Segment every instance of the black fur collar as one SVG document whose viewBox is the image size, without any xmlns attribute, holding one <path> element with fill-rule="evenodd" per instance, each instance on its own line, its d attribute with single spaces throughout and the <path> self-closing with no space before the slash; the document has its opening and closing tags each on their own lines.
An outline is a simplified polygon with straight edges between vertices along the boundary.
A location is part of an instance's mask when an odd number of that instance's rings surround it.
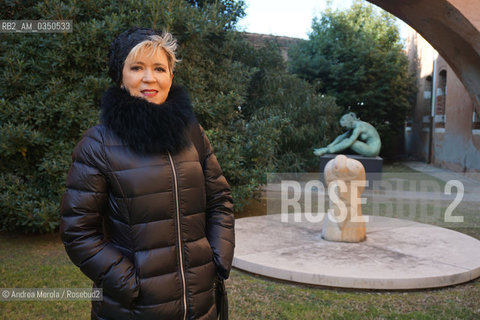
<svg viewBox="0 0 480 320">
<path fill-rule="evenodd" d="M 196 121 L 188 95 L 182 86 L 172 85 L 166 101 L 162 104 L 155 104 L 139 97 L 131 96 L 124 88 L 112 87 L 105 92 L 101 100 L 101 122 L 119 136 L 124 143 L 141 154 L 164 153 L 176 153 L 190 145 L 187 129 L 189 125 Z"/>
</svg>

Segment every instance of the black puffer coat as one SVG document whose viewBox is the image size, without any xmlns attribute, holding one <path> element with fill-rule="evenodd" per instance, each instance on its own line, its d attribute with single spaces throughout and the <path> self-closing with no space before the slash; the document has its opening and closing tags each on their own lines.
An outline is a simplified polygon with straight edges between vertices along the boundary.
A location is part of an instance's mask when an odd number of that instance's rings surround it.
<svg viewBox="0 0 480 320">
<path fill-rule="evenodd" d="M 213 283 L 216 276 L 227 278 L 231 267 L 234 247 L 234 223 L 230 187 L 224 177 L 208 140 L 203 133 L 204 159 L 200 159 L 196 147 L 189 141 L 188 128 L 195 124 L 188 97 L 181 88 L 173 88 L 163 106 L 153 105 L 142 99 L 129 96 L 125 91 L 117 88 L 108 90 L 102 100 L 102 124 L 89 129 L 74 150 L 73 162 L 67 178 L 67 189 L 61 203 L 61 234 L 68 256 L 94 282 L 94 286 L 103 288 L 104 301 L 92 302 L 92 319 L 216 319 L 216 312 L 214 304 Z M 152 137 L 162 140 L 152 146 Z M 178 134 L 168 133 L 173 128 Z"/>
</svg>

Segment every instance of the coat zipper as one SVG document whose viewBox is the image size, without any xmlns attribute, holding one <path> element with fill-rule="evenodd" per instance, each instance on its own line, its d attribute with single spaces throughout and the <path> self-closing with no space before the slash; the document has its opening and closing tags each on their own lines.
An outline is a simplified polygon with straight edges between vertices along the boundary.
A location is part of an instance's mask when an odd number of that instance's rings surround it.
<svg viewBox="0 0 480 320">
<path fill-rule="evenodd" d="M 176 211 L 177 231 L 178 243 L 178 247 L 180 263 L 180 267 L 183 289 L 183 300 L 184 310 L 183 319 L 185 320 L 187 315 L 187 308 L 186 285 L 185 274 L 184 270 L 183 259 L 182 241 L 181 237 L 180 216 L 179 206 L 178 193 L 178 185 L 177 176 L 175 168 L 172 157 L 169 152 L 168 155 L 173 174 L 174 182 L 174 191 Z"/>
</svg>

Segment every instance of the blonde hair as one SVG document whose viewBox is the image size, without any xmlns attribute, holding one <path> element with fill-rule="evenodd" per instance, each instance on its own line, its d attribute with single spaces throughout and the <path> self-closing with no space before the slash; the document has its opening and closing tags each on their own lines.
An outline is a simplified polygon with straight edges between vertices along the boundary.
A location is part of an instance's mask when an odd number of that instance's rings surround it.
<svg viewBox="0 0 480 320">
<path fill-rule="evenodd" d="M 163 31 L 161 35 L 150 35 L 148 40 L 145 40 L 139 43 L 132 48 L 125 60 L 126 61 L 131 60 L 129 59 L 135 60 L 140 54 L 147 53 L 147 56 L 151 57 L 157 54 L 159 50 L 163 50 L 166 55 L 170 72 L 173 73 L 176 63 L 180 61 L 180 60 L 176 58 L 175 52 L 177 48 L 177 41 L 171 33 Z"/>
</svg>

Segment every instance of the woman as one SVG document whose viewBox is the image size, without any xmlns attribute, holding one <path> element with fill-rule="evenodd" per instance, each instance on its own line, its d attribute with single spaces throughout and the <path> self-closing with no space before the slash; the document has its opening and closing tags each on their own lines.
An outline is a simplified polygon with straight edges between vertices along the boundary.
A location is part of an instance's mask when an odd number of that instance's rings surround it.
<svg viewBox="0 0 480 320">
<path fill-rule="evenodd" d="M 196 121 L 188 95 L 182 87 L 172 84 L 175 61 L 176 42 L 169 33 L 161 34 L 152 29 L 134 28 L 119 35 L 111 44 L 109 55 L 109 75 L 117 85 L 106 91 L 101 101 L 101 124 L 87 130 L 73 153 L 73 162 L 67 178 L 67 188 L 61 203 L 61 236 L 69 257 L 94 283 L 94 287 L 103 288 L 103 301 L 92 301 L 91 319 L 216 319 L 213 288 L 216 277 L 227 279 L 231 267 L 234 247 L 234 221 L 230 188 L 212 151 L 211 145 Z"/>
<path fill-rule="evenodd" d="M 377 130 L 369 123 L 359 120 L 353 111 L 342 116 L 340 120 L 340 125 L 350 130 L 339 136 L 331 143 L 325 147 L 316 149 L 314 149 L 314 155 L 321 156 L 327 153 L 336 153 L 344 150 L 348 148 L 361 155 L 369 157 L 373 157 L 378 156 L 381 146 L 381 141 Z"/>
</svg>

